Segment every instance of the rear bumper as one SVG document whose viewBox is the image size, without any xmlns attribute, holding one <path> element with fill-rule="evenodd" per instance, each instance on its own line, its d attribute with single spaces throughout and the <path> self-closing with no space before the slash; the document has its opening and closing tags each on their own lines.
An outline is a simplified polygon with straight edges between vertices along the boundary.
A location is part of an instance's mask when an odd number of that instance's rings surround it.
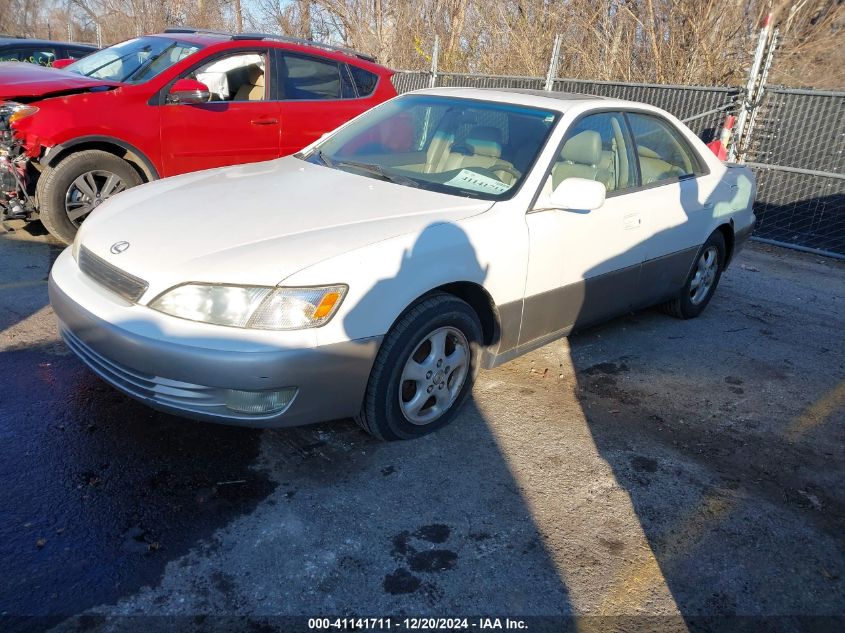
<svg viewBox="0 0 845 633">
<path fill-rule="evenodd" d="M 352 416 L 359 412 L 371 369 L 381 338 L 365 339 L 314 347 L 269 349 L 237 351 L 230 337 L 223 346 L 215 346 L 209 339 L 198 336 L 194 339 L 143 336 L 120 324 L 101 319 L 72 298 L 67 288 L 63 288 L 52 273 L 49 284 L 50 301 L 59 321 L 60 332 L 69 348 L 93 371 L 117 389 L 155 409 L 195 419 L 254 427 L 273 427 L 292 426 Z M 287 409 L 275 414 L 245 414 L 226 408 L 226 394 L 231 389 L 253 391 L 275 390 L 290 387 L 298 389 Z M 226 328 L 228 336 L 237 337 L 238 329 Z M 155 313 L 142 306 L 133 306 L 139 311 Z M 159 314 L 149 314 L 149 319 L 162 318 Z"/>
</svg>

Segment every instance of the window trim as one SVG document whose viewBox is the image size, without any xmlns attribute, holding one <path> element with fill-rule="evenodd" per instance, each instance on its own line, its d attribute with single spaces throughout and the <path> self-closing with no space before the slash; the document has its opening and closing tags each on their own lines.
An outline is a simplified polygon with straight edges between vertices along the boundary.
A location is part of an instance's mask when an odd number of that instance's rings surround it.
<svg viewBox="0 0 845 633">
<path fill-rule="evenodd" d="M 628 108 L 621 111 L 625 121 L 629 136 L 636 149 L 636 143 L 632 127 L 628 115 L 633 114 L 655 118 L 669 127 L 671 135 L 682 147 L 686 149 L 698 167 L 693 173 L 679 177 L 675 177 L 647 184 L 642 184 L 642 170 L 640 164 L 639 152 L 635 151 L 635 155 L 638 175 L 638 187 L 625 191 L 632 192 L 643 191 L 663 186 L 697 179 L 710 174 L 710 168 L 699 153 L 673 123 L 660 114 L 652 111 Z"/>
</svg>

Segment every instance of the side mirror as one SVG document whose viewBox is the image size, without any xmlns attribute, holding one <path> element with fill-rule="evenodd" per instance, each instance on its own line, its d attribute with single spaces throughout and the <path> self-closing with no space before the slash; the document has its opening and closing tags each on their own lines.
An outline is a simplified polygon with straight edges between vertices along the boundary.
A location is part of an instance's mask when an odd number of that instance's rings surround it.
<svg viewBox="0 0 845 633">
<path fill-rule="evenodd" d="M 60 69 L 64 68 L 75 62 L 77 60 L 67 58 L 65 59 L 58 59 L 53 62 L 52 65 L 53 68 Z"/>
<path fill-rule="evenodd" d="M 166 101 L 169 104 L 199 104 L 208 102 L 211 96 L 210 91 L 207 85 L 199 81 L 191 79 L 180 79 L 173 84 L 167 96 Z"/>
<path fill-rule="evenodd" d="M 606 188 L 604 184 L 593 180 L 581 178 L 567 178 L 560 183 L 549 196 L 548 203 L 551 208 L 567 210 L 586 211 L 598 209 L 604 204 L 606 195 Z"/>
</svg>

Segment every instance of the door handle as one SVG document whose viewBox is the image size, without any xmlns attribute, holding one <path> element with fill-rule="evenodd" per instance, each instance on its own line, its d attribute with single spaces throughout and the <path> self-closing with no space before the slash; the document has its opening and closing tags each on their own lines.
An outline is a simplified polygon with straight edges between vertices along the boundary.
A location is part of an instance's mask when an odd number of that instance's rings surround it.
<svg viewBox="0 0 845 633">
<path fill-rule="evenodd" d="M 266 118 L 264 119 L 259 119 L 251 120 L 252 125 L 274 125 L 278 124 L 278 118 Z"/>
<path fill-rule="evenodd" d="M 625 230 L 635 229 L 639 227 L 642 221 L 639 213 L 629 213 L 624 215 L 623 220 L 623 225 Z"/>
</svg>

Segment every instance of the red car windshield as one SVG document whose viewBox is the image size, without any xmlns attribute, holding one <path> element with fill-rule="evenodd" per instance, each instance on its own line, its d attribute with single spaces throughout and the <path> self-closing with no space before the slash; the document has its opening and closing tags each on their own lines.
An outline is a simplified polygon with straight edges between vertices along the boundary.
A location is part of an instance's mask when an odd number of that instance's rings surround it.
<svg viewBox="0 0 845 633">
<path fill-rule="evenodd" d="M 66 70 L 94 78 L 129 83 L 141 83 L 150 79 L 201 48 L 198 44 L 182 42 L 168 38 L 151 36 L 132 39 L 91 54 L 66 67 Z"/>
</svg>

